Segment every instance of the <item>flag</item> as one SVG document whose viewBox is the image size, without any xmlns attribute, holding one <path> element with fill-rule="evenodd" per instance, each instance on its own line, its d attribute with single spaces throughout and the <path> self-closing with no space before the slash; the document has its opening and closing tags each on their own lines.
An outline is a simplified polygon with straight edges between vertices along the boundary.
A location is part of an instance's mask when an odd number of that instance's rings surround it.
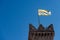
<svg viewBox="0 0 60 40">
<path fill-rule="evenodd" d="M 47 16 L 51 15 L 51 11 L 40 9 L 38 9 L 38 15 L 41 16 Z"/>
</svg>

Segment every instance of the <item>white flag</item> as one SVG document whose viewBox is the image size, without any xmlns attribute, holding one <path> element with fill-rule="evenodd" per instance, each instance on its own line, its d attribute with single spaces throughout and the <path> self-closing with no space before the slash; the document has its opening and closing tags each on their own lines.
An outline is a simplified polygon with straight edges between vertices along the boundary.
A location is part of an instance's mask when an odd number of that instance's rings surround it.
<svg viewBox="0 0 60 40">
<path fill-rule="evenodd" d="M 51 15 L 51 11 L 46 10 L 38 9 L 38 15 L 41 16 L 47 16 Z"/>
</svg>

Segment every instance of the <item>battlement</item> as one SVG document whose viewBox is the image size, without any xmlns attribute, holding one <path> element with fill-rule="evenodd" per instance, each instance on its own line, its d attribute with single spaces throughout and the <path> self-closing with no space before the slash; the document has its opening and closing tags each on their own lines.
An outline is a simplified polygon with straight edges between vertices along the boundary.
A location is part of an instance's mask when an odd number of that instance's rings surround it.
<svg viewBox="0 0 60 40">
<path fill-rule="evenodd" d="M 45 27 L 41 24 L 40 24 L 37 30 L 32 24 L 29 24 L 29 28 L 30 26 L 29 31 L 34 32 L 54 32 L 53 25 L 54 24 L 50 24 L 47 28 L 43 28 Z"/>
<path fill-rule="evenodd" d="M 29 40 L 38 40 L 36 39 L 40 40 L 50 40 L 48 39 L 52 40 L 53 40 L 54 35 L 55 33 L 54 34 L 53 24 L 50 24 L 47 28 L 43 28 L 45 27 L 41 24 L 39 26 L 37 30 L 32 24 L 29 24 Z M 47 38 L 47 39 L 46 39 L 46 38 Z"/>
</svg>

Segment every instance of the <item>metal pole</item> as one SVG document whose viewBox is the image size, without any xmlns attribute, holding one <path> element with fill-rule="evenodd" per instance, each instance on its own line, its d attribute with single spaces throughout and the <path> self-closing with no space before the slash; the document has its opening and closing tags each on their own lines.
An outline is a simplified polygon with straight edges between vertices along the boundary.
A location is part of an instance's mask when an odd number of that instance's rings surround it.
<svg viewBox="0 0 60 40">
<path fill-rule="evenodd" d="M 40 19 L 39 18 L 40 18 L 38 14 L 37 16 L 38 16 L 38 25 L 40 25 Z"/>
</svg>

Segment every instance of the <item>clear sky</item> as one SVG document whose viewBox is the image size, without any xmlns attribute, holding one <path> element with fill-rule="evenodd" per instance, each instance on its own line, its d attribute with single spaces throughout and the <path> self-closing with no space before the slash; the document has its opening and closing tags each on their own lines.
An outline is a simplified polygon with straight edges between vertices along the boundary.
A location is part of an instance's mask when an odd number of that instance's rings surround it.
<svg viewBox="0 0 60 40">
<path fill-rule="evenodd" d="M 47 16 L 41 16 L 40 19 L 41 24 L 45 25 L 43 26 L 46 27 L 51 24 L 55 25 L 54 26 L 55 34 L 54 40 L 60 40 L 60 0 L 0 0 L 0 40 L 28 40 L 29 24 L 31 23 L 32 24 L 37 28 L 38 28 L 38 23 L 37 12 L 39 8 L 49 10 L 52 12 L 52 15 L 50 16 L 45 17 Z"/>
</svg>

